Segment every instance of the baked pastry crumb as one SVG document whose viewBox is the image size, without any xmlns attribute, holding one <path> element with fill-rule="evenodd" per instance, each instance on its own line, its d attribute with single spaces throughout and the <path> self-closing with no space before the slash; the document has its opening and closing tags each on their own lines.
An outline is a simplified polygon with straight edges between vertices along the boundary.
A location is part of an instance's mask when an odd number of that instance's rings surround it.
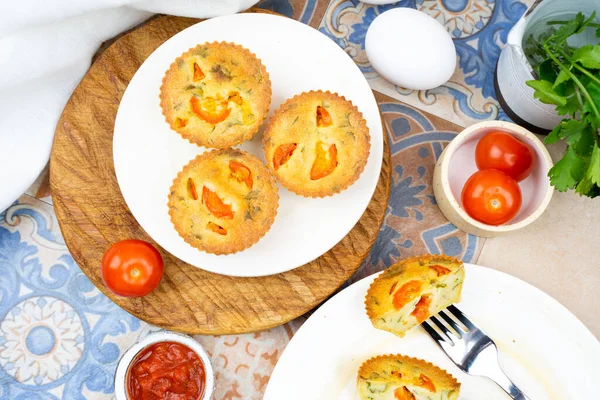
<svg viewBox="0 0 600 400">
<path fill-rule="evenodd" d="M 226 148 L 240 143 L 252 137 L 263 123 L 269 110 L 271 98 L 271 84 L 267 70 L 258 58 L 247 49 L 237 44 L 224 42 L 215 42 L 198 45 L 184 53 L 174 61 L 166 72 L 160 90 L 160 103 L 163 114 L 170 127 L 192 143 L 209 148 Z"/>
<path fill-rule="evenodd" d="M 263 144 L 268 166 L 282 185 L 294 193 L 308 197 L 324 197 L 338 193 L 352 185 L 358 178 L 364 169 L 370 152 L 370 137 L 366 122 L 361 113 L 351 102 L 338 94 L 320 91 L 311 91 L 302 93 L 286 101 L 275 111 L 266 128 Z"/>
<path fill-rule="evenodd" d="M 374 327 L 391 332 L 401 337 L 409 330 L 453 303 L 460 301 L 461 292 L 465 273 L 462 261 L 446 255 L 423 255 L 402 260 L 391 266 L 377 277 L 370 286 L 366 295 L 365 304 L 367 314 Z"/>
<path fill-rule="evenodd" d="M 359 368 L 357 380 L 357 388 L 362 400 L 385 400 L 389 399 L 402 400 L 454 400 L 458 399 L 461 385 L 452 375 L 427 361 L 402 355 L 390 355 L 376 356 L 364 362 Z"/>
<path fill-rule="evenodd" d="M 187 164 L 173 181 L 168 198 L 168 207 L 171 220 L 179 235 L 187 242 L 198 249 L 215 254 L 228 254 L 238 252 L 251 246 L 262 238 L 270 228 L 276 216 L 279 198 L 275 181 L 267 168 L 257 157 L 236 149 L 226 149 L 207 152 L 198 156 Z"/>
</svg>

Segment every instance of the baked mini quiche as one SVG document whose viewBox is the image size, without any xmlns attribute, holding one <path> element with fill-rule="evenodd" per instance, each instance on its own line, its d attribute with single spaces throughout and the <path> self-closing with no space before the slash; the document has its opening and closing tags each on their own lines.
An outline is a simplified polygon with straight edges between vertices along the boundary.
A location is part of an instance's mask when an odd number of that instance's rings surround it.
<svg viewBox="0 0 600 400">
<path fill-rule="evenodd" d="M 264 148 L 268 166 L 282 185 L 294 193 L 308 197 L 322 197 L 335 194 L 345 189 L 357 180 L 366 165 L 370 150 L 370 137 L 366 122 L 361 113 L 351 102 L 336 94 L 320 91 L 312 91 L 302 93 L 284 102 L 275 112 L 269 122 L 264 135 Z"/>
<path fill-rule="evenodd" d="M 174 180 L 168 198 L 168 207 L 171 220 L 180 236 L 187 242 L 198 249 L 215 254 L 224 254 L 233 253 L 249 247 L 258 241 L 270 228 L 276 215 L 279 197 L 274 179 L 265 165 L 256 157 L 236 149 L 226 149 L 207 152 L 198 156 L 187 164 Z"/>
<path fill-rule="evenodd" d="M 460 260 L 444 255 L 424 255 L 403 260 L 391 266 L 377 277 L 369 287 L 365 300 L 366 311 L 374 327 L 391 332 L 401 337 L 410 329 L 453 303 L 460 301 L 461 292 L 465 274 L 463 264 Z"/>
<path fill-rule="evenodd" d="M 401 355 L 383 355 L 369 359 L 362 364 L 358 371 L 357 388 L 362 400 L 455 400 L 459 398 L 460 384 L 457 380 L 445 371 L 432 364 L 422 360 Z"/>
<path fill-rule="evenodd" d="M 160 102 L 163 114 L 172 129 L 191 142 L 201 146 L 213 148 L 226 148 L 242 142 L 252 137 L 263 122 L 269 110 L 271 98 L 271 83 L 266 69 L 259 59 L 247 49 L 232 43 L 214 42 L 199 45 L 184 53 L 174 61 L 166 72 L 160 90 Z"/>
</svg>

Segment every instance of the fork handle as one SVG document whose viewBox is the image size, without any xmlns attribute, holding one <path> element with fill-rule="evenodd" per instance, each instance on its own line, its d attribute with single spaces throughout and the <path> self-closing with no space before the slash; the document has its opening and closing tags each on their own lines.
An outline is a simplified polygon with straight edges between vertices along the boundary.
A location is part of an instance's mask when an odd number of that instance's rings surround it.
<svg viewBox="0 0 600 400">
<path fill-rule="evenodd" d="M 492 380 L 506 392 L 512 399 L 517 400 L 530 400 L 506 375 L 501 368 L 498 368 L 500 373 L 496 374 Z"/>
</svg>

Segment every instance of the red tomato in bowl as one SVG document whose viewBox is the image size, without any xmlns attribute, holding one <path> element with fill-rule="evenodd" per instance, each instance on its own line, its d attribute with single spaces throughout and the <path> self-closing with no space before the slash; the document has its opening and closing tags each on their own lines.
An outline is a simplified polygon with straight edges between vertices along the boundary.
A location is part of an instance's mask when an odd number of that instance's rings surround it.
<svg viewBox="0 0 600 400">
<path fill-rule="evenodd" d="M 461 197 L 464 210 L 474 219 L 489 225 L 499 225 L 510 221 L 518 212 L 521 206 L 522 200 L 521 192 L 518 183 L 513 179 L 501 171 L 490 169 L 475 172 L 467 181 L 463 188 Z"/>
<path fill-rule="evenodd" d="M 164 267 L 162 257 L 156 248 L 147 242 L 139 240 L 123 240 L 112 245 L 105 253 L 102 259 L 101 268 L 103 280 L 108 289 L 118 295 L 126 297 L 138 297 L 147 295 L 158 286 L 163 275 Z"/>
<path fill-rule="evenodd" d="M 529 176 L 533 169 L 535 161 L 535 153 L 530 146 L 508 133 L 500 131 L 493 131 L 483 136 L 477 144 L 475 157 L 478 170 L 495 169 L 503 172 L 519 182 L 523 180 Z"/>
</svg>

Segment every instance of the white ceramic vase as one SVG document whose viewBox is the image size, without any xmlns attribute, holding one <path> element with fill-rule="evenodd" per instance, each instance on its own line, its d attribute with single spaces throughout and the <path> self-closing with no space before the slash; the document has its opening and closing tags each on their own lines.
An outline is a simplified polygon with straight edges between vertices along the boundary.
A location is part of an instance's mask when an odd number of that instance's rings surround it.
<svg viewBox="0 0 600 400">
<path fill-rule="evenodd" d="M 506 47 L 502 50 L 496 67 L 495 82 L 497 97 L 503 109 L 511 119 L 520 125 L 536 133 L 546 133 L 554 128 L 563 118 L 556 113 L 554 105 L 546 105 L 533 98 L 534 91 L 524 82 L 537 78 L 537 75 L 524 53 L 524 41 L 536 30 L 545 25 L 549 21 L 559 19 L 565 20 L 574 17 L 578 12 L 582 12 L 587 16 L 591 15 L 594 10 L 597 14 L 596 20 L 600 20 L 600 0 L 536 0 L 512 29 L 508 35 Z M 588 29 L 585 33 L 569 40 L 569 45 L 576 46 L 599 41 L 594 36 L 594 30 Z"/>
</svg>

